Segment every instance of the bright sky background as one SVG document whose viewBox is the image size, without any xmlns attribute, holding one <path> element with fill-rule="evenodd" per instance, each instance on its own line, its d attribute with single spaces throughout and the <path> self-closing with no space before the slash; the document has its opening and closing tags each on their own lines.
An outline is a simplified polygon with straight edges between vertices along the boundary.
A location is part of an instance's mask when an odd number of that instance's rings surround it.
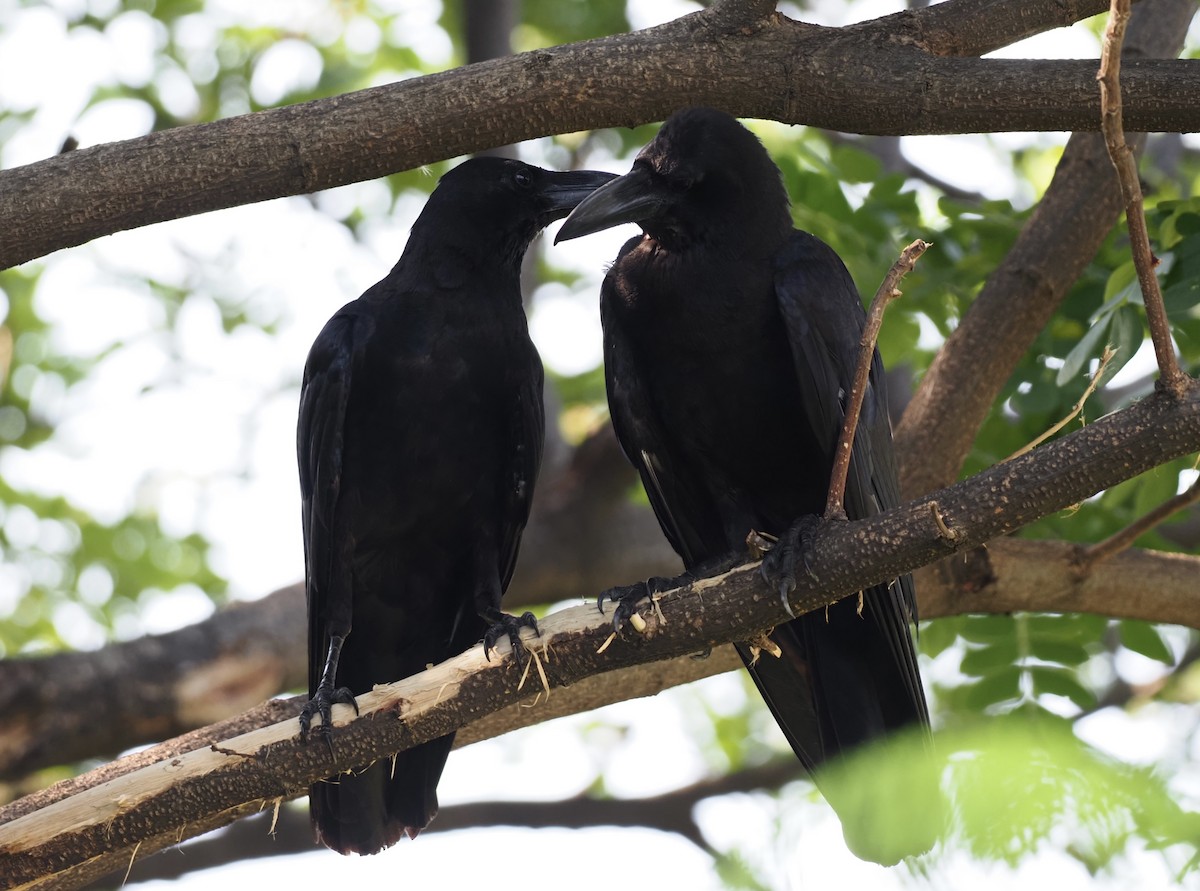
<svg viewBox="0 0 1200 891">
<path fill-rule="evenodd" d="M 31 455 L 7 450 L 0 462 L 0 475 L 47 493 L 64 493 L 101 518 L 114 519 L 136 505 L 156 509 L 169 530 L 182 534 L 198 529 L 215 543 L 217 568 L 231 578 L 235 596 L 252 599 L 299 579 L 303 570 L 294 446 L 297 387 L 308 346 L 331 313 L 381 277 L 398 257 L 421 202 L 409 200 L 392 216 L 372 221 L 360 243 L 303 197 L 226 210 L 122 233 L 50 257 L 39 290 L 39 308 L 54 327 L 55 347 L 85 356 L 119 340 L 130 344 L 75 391 L 43 394 L 62 424 L 54 443 Z M 521 831 L 496 829 L 422 837 L 374 857 L 350 862 L 322 849 L 301 857 L 242 863 L 218 876 L 198 874 L 168 886 L 178 891 L 232 881 L 308 886 L 350 880 L 363 886 L 456 887 L 443 876 L 458 857 L 463 887 L 502 881 L 560 882 L 563 869 L 572 889 L 610 891 L 615 881 L 630 887 L 719 888 L 706 856 L 678 837 L 637 830 Z M 150 126 L 148 112 L 137 102 L 108 102 L 80 114 L 94 84 L 147 82 L 157 30 L 149 17 L 133 11 L 118 18 L 106 35 L 68 36 L 52 8 L 113 8 L 118 0 L 60 0 L 40 9 L 0 0 L 0 104 L 37 110 L 33 120 L 6 142 L 0 166 L 11 167 L 52 155 L 69 131 L 85 145 L 139 136 Z M 603 716 L 629 730 L 600 746 L 581 746 L 577 728 L 602 716 L 571 719 L 453 754 L 440 787 L 443 804 L 472 799 L 572 794 L 588 784 L 601 763 L 614 794 L 643 795 L 692 782 L 705 771 L 678 698 L 662 697 L 611 707 Z M 824 805 L 789 809 L 776 831 L 770 799 L 735 796 L 707 804 L 698 816 L 716 847 L 739 846 L 769 867 L 778 887 L 901 887 L 904 874 L 861 863 L 845 851 L 836 821 Z M 625 227 L 555 247 L 556 260 L 586 273 L 576 292 L 550 285 L 537 295 L 531 328 L 546 364 L 568 373 L 596 366 L 601 351 L 596 296 L 605 263 L 630 232 Z M 906 138 L 909 158 L 962 188 L 1028 203 L 1011 171 L 997 165 L 994 147 L 1064 143 L 1064 134 Z M 940 874 L 946 887 L 1009 888 L 1020 882 L 1063 890 L 1097 886 L 1077 862 L 1054 852 L 1029 861 L 1016 873 L 960 858 Z M 199 47 L 212 39 L 204 18 L 320 23 L 328 17 L 325 2 L 273 0 L 251 5 L 216 0 L 197 18 L 192 38 Z M 251 86 L 259 101 L 273 102 L 292 85 L 312 83 L 315 52 L 291 40 L 265 55 Z M 199 590 L 159 598 L 122 636 L 170 630 L 203 619 L 213 608 Z M 1090 31 L 1076 26 L 1026 41 L 996 55 L 1095 58 L 1099 49 Z M 192 291 L 174 339 L 155 331 L 163 309 L 136 280 L 147 274 Z M 242 329 L 225 337 L 216 304 L 204 295 L 247 298 L 252 314 L 279 321 L 277 337 Z M 430 55 L 449 54 L 433 2 L 383 4 L 407 11 L 406 33 L 423 35 Z M 1088 740 L 1120 751 L 1133 723 L 1150 719 L 1103 713 L 1090 720 Z M 833 25 L 894 11 L 903 4 L 871 0 L 854 4 L 824 3 L 818 21 Z M 318 195 L 316 204 L 332 208 L 351 201 L 386 208 L 386 187 L 365 182 Z M 634 24 L 644 27 L 696 8 L 680 0 L 631 2 Z M 80 649 L 100 646 L 103 634 L 78 613 L 61 615 L 62 634 Z M 1160 858 L 1150 853 L 1130 859 L 1140 888 L 1164 887 L 1169 880 Z M 706 683 L 711 701 L 735 709 L 745 696 L 741 682 L 726 676 Z M 185 77 L 171 81 L 168 100 L 185 110 L 196 99 Z M 0 616 L 12 609 L 16 588 L 0 580 Z M 367 52 L 382 36 L 363 25 L 357 35 Z M 1164 726 L 1164 745 L 1179 745 L 1182 729 Z M 524 158 L 538 164 L 543 153 L 537 143 L 522 148 Z M 1145 758 L 1146 730 L 1138 729 L 1138 752 L 1119 754 Z M 1129 873 L 1105 886 L 1122 888 L 1134 880 Z M 167 364 L 175 354 L 185 359 L 182 371 Z M 519 782 L 536 771 L 536 791 Z"/>
</svg>

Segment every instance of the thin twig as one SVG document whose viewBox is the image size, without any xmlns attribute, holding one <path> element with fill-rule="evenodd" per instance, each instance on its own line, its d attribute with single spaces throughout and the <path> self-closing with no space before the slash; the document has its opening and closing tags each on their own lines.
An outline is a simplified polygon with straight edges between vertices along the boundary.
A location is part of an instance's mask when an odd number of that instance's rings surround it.
<svg viewBox="0 0 1200 891">
<path fill-rule="evenodd" d="M 1200 480 L 1198 480 L 1185 491 L 1171 498 L 1115 534 L 1083 550 L 1080 562 L 1086 567 L 1090 567 L 1130 547 L 1139 536 L 1152 529 L 1177 512 L 1200 501 Z"/>
<path fill-rule="evenodd" d="M 903 276 L 913 269 L 917 260 L 931 244 L 919 239 L 907 246 L 885 276 L 872 302 L 860 342 L 859 359 L 845 412 L 842 430 L 835 453 L 825 514 L 825 519 L 845 519 L 844 497 L 853 443 L 867 386 L 876 344 L 887 304 L 902 294 L 897 287 Z"/>
<path fill-rule="evenodd" d="M 1066 416 L 1036 438 L 1007 457 L 1004 461 L 1008 461 L 1027 453 L 1058 432 L 1077 416 L 1081 413 L 1087 401 L 1098 385 L 1105 369 L 1115 354 L 1115 350 L 1109 346 L 1106 346 L 1099 365 L 1080 399 L 1073 405 Z"/>
<path fill-rule="evenodd" d="M 1097 78 L 1100 84 L 1101 106 L 1101 126 L 1107 148 L 1118 175 L 1124 203 L 1133 259 L 1137 273 L 1163 387 L 1174 395 L 1181 395 L 1185 385 L 1185 377 L 1176 360 L 1164 304 L 1154 269 L 1159 262 L 1151 250 L 1145 220 L 1143 199 L 1134 156 L 1124 137 L 1122 117 L 1122 102 L 1119 83 L 1120 67 L 1120 51 L 1130 14 L 1131 0 L 1112 0 L 1102 47 L 1100 66 Z"/>
</svg>

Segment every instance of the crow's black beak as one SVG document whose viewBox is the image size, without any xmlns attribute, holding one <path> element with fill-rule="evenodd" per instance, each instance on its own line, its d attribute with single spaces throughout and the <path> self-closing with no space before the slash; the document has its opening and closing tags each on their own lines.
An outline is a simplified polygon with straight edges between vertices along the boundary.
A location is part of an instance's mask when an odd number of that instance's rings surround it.
<svg viewBox="0 0 1200 891">
<path fill-rule="evenodd" d="M 617 175 L 606 172 L 586 170 L 582 171 L 547 171 L 540 191 L 545 201 L 545 209 L 551 222 L 565 216 L 597 189 L 614 179 Z"/>
<path fill-rule="evenodd" d="M 595 191 L 574 209 L 557 234 L 555 243 L 595 233 L 622 223 L 631 222 L 639 223 L 652 218 L 661 210 L 665 203 L 665 198 L 655 189 L 648 172 L 639 168 L 608 183 Z"/>
</svg>

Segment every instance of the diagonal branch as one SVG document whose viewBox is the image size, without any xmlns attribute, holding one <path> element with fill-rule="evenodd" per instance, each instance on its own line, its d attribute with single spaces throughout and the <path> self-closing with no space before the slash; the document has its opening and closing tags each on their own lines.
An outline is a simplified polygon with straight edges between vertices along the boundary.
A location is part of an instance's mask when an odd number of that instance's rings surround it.
<svg viewBox="0 0 1200 891">
<path fill-rule="evenodd" d="M 1077 133 L 1070 138 L 1048 189 L 1001 265 L 997 267 L 929 367 L 896 432 L 897 448 L 902 464 L 902 490 L 907 498 L 944 486 L 957 477 L 979 430 L 1014 368 L 1049 321 L 1118 218 L 1122 204 L 1116 177 L 1102 139 L 1098 135 Z M 1142 0 L 1134 11 L 1124 55 L 1177 55 L 1196 8 L 1194 0 Z"/>
<path fill-rule="evenodd" d="M 695 818 L 695 806 L 702 801 L 729 794 L 779 789 L 788 782 L 805 777 L 802 767 L 791 756 L 704 779 L 665 793 L 639 798 L 608 798 L 587 794 L 549 801 L 484 801 L 445 806 L 422 835 L 466 829 L 497 826 L 535 828 L 645 827 L 681 835 L 706 852 L 713 853 Z M 125 885 L 153 880 L 176 879 L 184 875 L 252 858 L 311 852 L 314 846 L 308 813 L 298 808 L 282 808 L 278 814 L 264 814 L 242 820 L 213 837 L 199 840 L 182 850 L 183 856 L 160 856 L 136 861 Z"/>
<path fill-rule="evenodd" d="M 111 754 L 167 738 L 234 715 L 264 698 L 301 687 L 306 676 L 303 586 L 293 585 L 253 602 L 229 607 L 187 629 L 110 645 L 100 651 L 0 660 L 0 712 L 0 778 L 12 782 L 42 768 Z M 966 558 L 952 557 L 921 570 L 916 577 L 921 616 L 928 618 L 967 612 L 1080 611 L 1200 627 L 1193 582 L 1200 574 L 1200 556 L 1135 551 L 1108 559 L 1102 572 L 1080 572 L 1076 543 L 999 539 Z M 505 602 L 512 609 L 585 597 L 618 581 L 677 573 L 677 559 L 665 543 L 649 508 L 627 498 L 635 477 L 607 425 L 583 443 L 538 489 L 517 578 Z M 633 670 L 612 684 L 638 697 L 722 670 L 709 661 Z M 551 704 L 555 709 L 570 698 L 570 714 L 615 701 L 604 683 L 593 689 L 581 683 Z M 528 708 L 516 708 L 497 714 L 489 736 L 532 723 Z M 76 707 L 79 702 L 95 703 L 111 720 L 88 723 Z M 222 736 L 205 736 L 197 744 L 209 744 Z M 728 668 L 741 664 L 730 654 Z"/>
<path fill-rule="evenodd" d="M 344 185 L 495 146 L 552 134 L 660 120 L 683 105 L 708 104 L 736 114 L 861 133 L 894 134 L 1031 130 L 1096 129 L 1092 65 L 1085 61 L 1033 61 L 943 57 L 921 50 L 917 30 L 922 12 L 900 22 L 888 18 L 846 29 L 820 28 L 773 15 L 755 27 L 729 21 L 725 4 L 643 31 L 521 54 L 340 96 L 152 134 L 127 141 L 80 149 L 0 173 L 0 269 L 114 232 L 212 210 Z M 1125 100 L 1127 125 L 1143 130 L 1200 131 L 1200 62 L 1172 60 L 1131 63 L 1126 67 Z"/>
<path fill-rule="evenodd" d="M 1124 134 L 1120 74 L 1121 63 L 1120 50 L 1130 15 L 1130 0 L 1113 0 L 1104 38 L 1099 73 L 1103 135 L 1120 183 L 1130 238 L 1130 247 L 1142 294 L 1153 345 L 1160 371 L 1161 385 L 1171 392 L 1178 392 L 1184 384 L 1184 375 L 1176 360 L 1164 303 L 1155 271 L 1158 262 L 1152 253 L 1146 225 L 1143 198 L 1134 154 L 1126 142 Z"/>
<path fill-rule="evenodd" d="M 472 723 L 526 697 L 511 659 L 487 662 L 478 646 L 425 672 L 358 697 L 362 717 L 334 728 L 335 759 L 326 747 L 300 744 L 292 719 L 164 761 L 7 822 L 0 829 L 5 888 L 72 887 L 147 854 L 302 793 L 313 782 L 355 765 L 367 764 Z M 825 525 L 815 533 L 810 575 L 799 578 L 789 603 L 795 613 L 812 610 L 950 553 L 972 548 L 1163 462 L 1200 448 L 1200 384 L 1193 381 L 1179 400 L 1159 394 L 1034 451 L 939 492 L 864 521 Z M 643 635 L 625 635 L 601 654 L 596 652 L 609 634 L 610 622 L 589 605 L 565 610 L 544 618 L 539 645 L 546 686 L 551 690 L 610 670 L 672 658 L 761 633 L 788 617 L 783 604 L 763 589 L 755 563 L 662 595 L 657 609 L 649 611 Z M 930 519 L 931 507 L 940 511 L 954 535 L 946 537 Z"/>
<path fill-rule="evenodd" d="M 918 238 L 906 247 L 885 276 L 872 301 L 860 341 L 859 352 L 855 374 L 845 408 L 843 424 L 835 450 L 830 484 L 824 518 L 829 519 L 845 519 L 844 498 L 855 436 L 867 387 L 876 345 L 888 303 L 902 295 L 897 286 L 901 279 L 914 268 L 917 261 L 930 245 Z M 883 382 L 878 380 L 877 385 L 882 386 Z"/>
<path fill-rule="evenodd" d="M 1090 567 L 1130 547 L 1139 536 L 1152 529 L 1179 511 L 1200 501 L 1200 479 L 1185 491 L 1170 498 L 1128 526 L 1109 537 L 1085 549 L 1082 560 Z"/>
</svg>

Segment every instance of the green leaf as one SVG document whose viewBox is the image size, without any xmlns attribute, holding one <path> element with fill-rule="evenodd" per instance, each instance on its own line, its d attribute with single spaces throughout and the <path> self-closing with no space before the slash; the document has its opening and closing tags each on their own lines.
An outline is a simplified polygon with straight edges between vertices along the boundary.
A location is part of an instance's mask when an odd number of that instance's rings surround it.
<svg viewBox="0 0 1200 891">
<path fill-rule="evenodd" d="M 1136 268 L 1132 260 L 1128 260 L 1116 268 L 1109 276 L 1105 286 L 1104 301 L 1103 305 L 1093 313 L 1089 320 L 1094 323 L 1110 313 L 1114 309 L 1136 295 L 1140 299 L 1141 294 L 1136 273 Z"/>
<path fill-rule="evenodd" d="M 1126 305 L 1117 309 L 1113 317 L 1109 343 L 1115 349 L 1115 354 L 1106 367 L 1102 381 L 1110 380 L 1114 376 L 1130 361 L 1140 348 L 1144 339 L 1144 330 L 1140 312 L 1132 306 Z"/>
<path fill-rule="evenodd" d="M 837 145 L 832 148 L 831 155 L 831 160 L 837 171 L 846 182 L 872 182 L 878 178 L 882 171 L 882 164 L 876 157 L 855 147 L 847 145 Z"/>
<path fill-rule="evenodd" d="M 1126 620 L 1119 623 L 1119 633 L 1121 644 L 1127 649 L 1168 665 L 1174 664 L 1174 655 L 1155 626 L 1147 622 L 1134 620 Z"/>
<path fill-rule="evenodd" d="M 965 619 L 959 633 L 967 640 L 975 642 L 988 644 L 998 640 L 1012 639 L 1014 635 L 1014 623 L 1011 616 L 993 615 L 989 616 L 970 616 Z"/>
<path fill-rule="evenodd" d="M 1164 465 L 1147 472 L 1138 477 L 1132 504 L 1133 513 L 1138 516 L 1146 514 L 1174 496 L 1178 492 L 1179 477 L 1178 468 L 1171 465 Z"/>
<path fill-rule="evenodd" d="M 960 671 L 965 674 L 978 677 L 984 677 L 992 674 L 1001 668 L 1012 666 L 1016 663 L 1018 655 L 1015 637 L 989 645 L 970 647 L 960 662 Z"/>
<path fill-rule="evenodd" d="M 1080 708 L 1086 710 L 1096 704 L 1096 695 L 1078 680 L 1073 672 L 1063 669 L 1037 666 L 1029 669 L 1035 694 L 1053 694 L 1068 698 Z"/>
<path fill-rule="evenodd" d="M 1079 665 L 1087 661 L 1090 655 L 1086 647 L 1081 644 L 1037 636 L 1033 636 L 1030 641 L 1029 650 L 1030 655 L 1042 661 L 1071 666 Z"/>
<path fill-rule="evenodd" d="M 967 686 L 964 701 L 967 707 L 974 710 L 981 710 L 1001 702 L 1014 701 L 1020 698 L 1020 684 L 1022 671 L 1019 667 L 1013 666 L 990 675 L 973 684 Z"/>
<path fill-rule="evenodd" d="M 958 640 L 958 622 L 953 619 L 936 619 L 921 623 L 918 638 L 921 652 L 930 657 L 936 657 L 953 645 Z"/>
<path fill-rule="evenodd" d="M 1080 374 L 1088 361 L 1101 353 L 1101 345 L 1104 341 L 1109 329 L 1111 318 L 1106 318 L 1091 327 L 1065 357 L 1063 366 L 1059 370 L 1056 377 L 1056 385 L 1062 387 L 1075 380 Z"/>
</svg>

